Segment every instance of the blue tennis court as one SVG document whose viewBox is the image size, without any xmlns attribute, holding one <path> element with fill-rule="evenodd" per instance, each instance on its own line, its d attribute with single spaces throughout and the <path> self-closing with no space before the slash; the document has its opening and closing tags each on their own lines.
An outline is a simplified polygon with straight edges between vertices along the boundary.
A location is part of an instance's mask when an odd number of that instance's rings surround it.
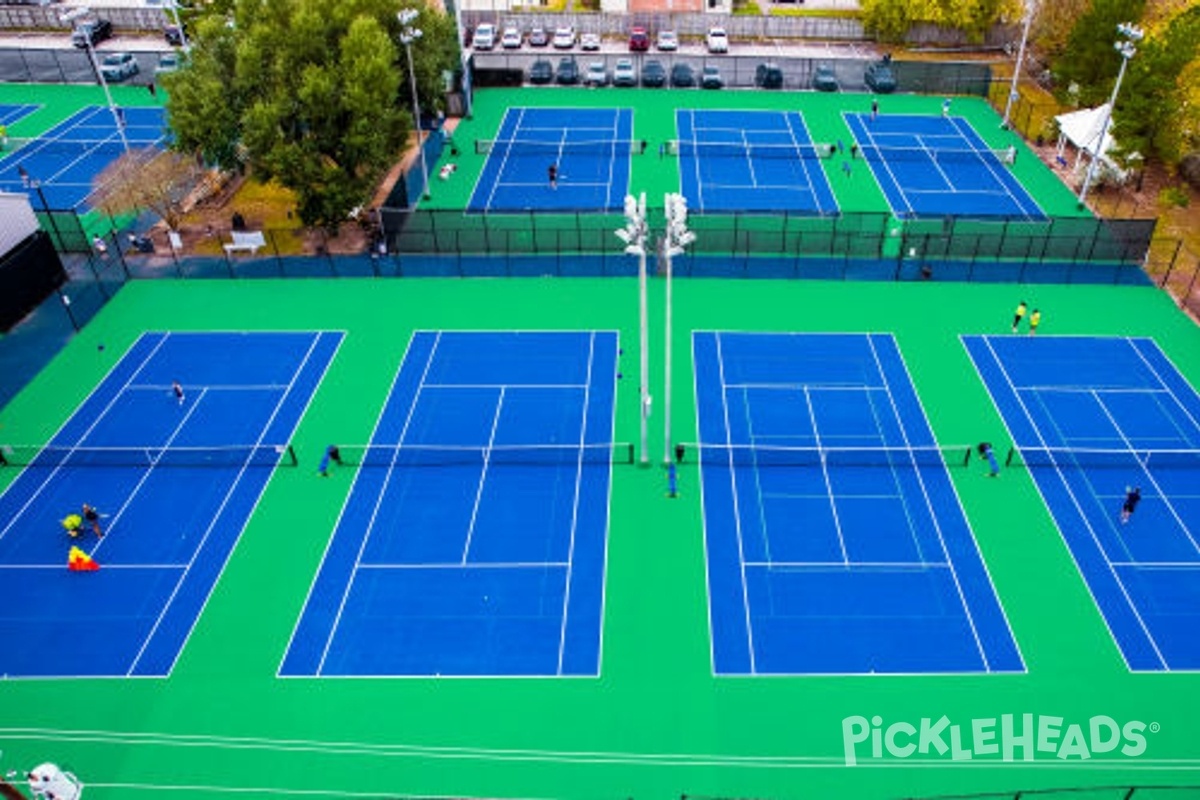
<svg viewBox="0 0 1200 800">
<path fill-rule="evenodd" d="M 1005 421 L 1016 445 L 1018 462 L 1027 465 L 1129 669 L 1136 671 L 1200 670 L 1200 466 L 1200 397 L 1151 338 L 968 336 L 963 340 Z M 1140 487 L 1142 500 L 1126 524 L 1119 519 L 1128 486 Z"/>
<path fill-rule="evenodd" d="M 9 126 L 31 113 L 37 110 L 41 106 L 34 104 L 0 104 L 0 125 Z"/>
<path fill-rule="evenodd" d="M 947 216 L 1039 220 L 1046 218 L 1041 209 L 1012 173 L 1006 161 L 1015 159 L 1016 149 L 1001 152 L 993 151 L 964 118 L 955 116 L 902 115 L 882 114 L 873 120 L 870 114 L 844 113 L 844 118 L 895 215 L 902 218 Z"/>
<path fill-rule="evenodd" d="M 737 211 L 829 215 L 838 214 L 838 207 L 822 165 L 820 150 L 813 144 L 800 112 L 731 110 L 704 110 L 682 109 L 676 111 L 681 190 L 690 207 L 698 212 L 715 213 Z"/>
<path fill-rule="evenodd" d="M 488 156 L 467 207 L 467 213 L 508 213 L 534 210 L 555 211 L 604 211 L 622 208 L 629 184 L 632 154 L 642 150 L 642 143 L 633 141 L 633 111 L 627 108 L 546 108 L 514 107 L 507 110 L 495 140 L 476 144 L 487 149 Z M 548 172 L 551 165 L 557 168 L 556 186 L 551 185 Z"/>
<path fill-rule="evenodd" d="M 726 675 L 1021 672 L 1025 667 L 950 478 L 947 464 L 964 464 L 968 450 L 938 447 L 893 336 L 885 334 L 776 334 L 697 331 L 693 337 L 714 673 Z"/>
<path fill-rule="evenodd" d="M 0 671 L 5 677 L 168 676 L 196 620 L 276 466 L 290 462 L 289 440 L 342 339 L 341 333 L 148 333 L 140 337 L 44 448 L 32 449 L 27 460 L 13 444 L 0 449 L 8 463 L 28 463 L 0 497 L 0 640 L 38 645 L 0 648 Z M 87 530 L 72 540 L 60 523 L 66 515 L 78 513 L 85 502 L 101 512 L 102 538 Z M 71 545 L 85 549 L 101 566 L 99 572 L 77 573 L 65 569 Z M 178 379 L 186 397 L 179 403 L 170 389 Z"/>
<path fill-rule="evenodd" d="M 80 209 L 94 188 L 94 179 L 112 162 L 123 154 L 124 148 L 116 122 L 107 107 L 92 106 L 83 109 L 50 130 L 0 159 L 0 191 L 27 193 L 35 210 L 45 210 L 37 191 L 27 185 L 19 170 L 23 168 L 30 179 L 38 182 L 50 210 Z M 122 107 L 125 138 L 132 148 L 164 146 L 167 138 L 164 108 Z"/>
<path fill-rule="evenodd" d="M 360 467 L 281 668 L 283 676 L 593 676 L 598 674 L 615 398 L 617 335 L 612 332 L 420 332 L 413 337 L 365 452 L 343 447 L 343 455 Z"/>
</svg>

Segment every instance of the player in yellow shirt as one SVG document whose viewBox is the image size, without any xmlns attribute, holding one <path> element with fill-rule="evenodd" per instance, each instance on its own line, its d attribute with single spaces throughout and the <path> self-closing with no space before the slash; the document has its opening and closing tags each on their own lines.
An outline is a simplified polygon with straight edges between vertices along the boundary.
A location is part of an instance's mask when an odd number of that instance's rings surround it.
<svg viewBox="0 0 1200 800">
<path fill-rule="evenodd" d="M 1036 331 L 1041 319 L 1041 313 L 1039 309 L 1034 309 L 1030 315 L 1029 324 L 1030 328 L 1029 333 L 1031 336 L 1036 334 Z"/>
<path fill-rule="evenodd" d="M 1025 301 L 1021 301 L 1016 308 L 1015 311 L 1012 328 L 1012 332 L 1017 333 L 1019 325 L 1025 315 L 1027 310 L 1027 306 Z"/>
</svg>

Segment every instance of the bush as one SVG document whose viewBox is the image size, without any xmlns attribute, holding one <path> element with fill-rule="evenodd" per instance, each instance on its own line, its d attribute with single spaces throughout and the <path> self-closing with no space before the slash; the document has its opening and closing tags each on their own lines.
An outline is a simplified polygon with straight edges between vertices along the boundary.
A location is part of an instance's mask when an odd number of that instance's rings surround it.
<svg viewBox="0 0 1200 800">
<path fill-rule="evenodd" d="M 745 0 L 736 3 L 732 14 L 740 16 L 758 16 L 762 13 L 761 9 L 755 0 Z"/>
<path fill-rule="evenodd" d="M 1179 165 L 1179 176 L 1193 188 L 1200 189 L 1200 151 L 1195 151 L 1184 156 Z"/>
<path fill-rule="evenodd" d="M 1160 205 L 1167 208 L 1174 207 L 1185 208 L 1189 205 L 1190 199 L 1186 188 L 1175 186 L 1165 188 L 1160 192 L 1158 200 Z"/>
</svg>

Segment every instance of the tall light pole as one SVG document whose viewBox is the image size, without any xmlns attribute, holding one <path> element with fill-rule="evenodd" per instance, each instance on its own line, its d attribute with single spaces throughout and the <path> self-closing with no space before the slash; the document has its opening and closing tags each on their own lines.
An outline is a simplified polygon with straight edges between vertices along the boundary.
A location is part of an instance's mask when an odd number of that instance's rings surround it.
<svg viewBox="0 0 1200 800">
<path fill-rule="evenodd" d="M 119 136 L 126 152 L 131 150 L 125 134 L 124 118 L 114 102 L 108 85 L 101 70 L 92 44 L 90 32 L 84 32 L 83 36 L 90 62 L 106 97 L 108 107 L 116 125 Z M 73 25 L 75 20 L 90 13 L 90 9 L 86 7 L 77 7 L 61 15 L 59 20 Z"/>
<path fill-rule="evenodd" d="M 667 194 L 664 198 L 666 221 L 666 233 L 663 243 L 665 274 L 665 292 L 666 298 L 664 327 L 665 331 L 664 348 L 665 377 L 663 411 L 664 421 L 664 464 L 668 466 L 672 465 L 671 454 L 672 449 L 670 428 L 671 410 L 671 383 L 672 311 L 672 258 L 684 253 L 686 247 L 695 241 L 695 234 L 687 229 L 687 207 L 685 198 L 679 194 Z"/>
<path fill-rule="evenodd" d="M 411 43 L 421 37 L 423 33 L 420 29 L 410 26 L 420 14 L 416 9 L 405 9 L 398 12 L 397 17 L 402 27 L 400 39 L 405 48 L 408 62 L 413 104 L 414 121 L 423 178 L 423 197 L 428 200 L 431 196 L 429 186 L 429 176 L 421 133 L 419 102 L 415 77 L 415 70 L 411 52 Z"/>
<path fill-rule="evenodd" d="M 168 7 L 172 17 L 174 25 L 178 29 L 182 48 L 185 53 L 190 53 L 190 43 L 178 13 L 178 7 L 177 0 L 169 0 Z"/>
<path fill-rule="evenodd" d="M 638 199 L 628 194 L 624 202 L 624 213 L 627 225 L 614 233 L 626 246 L 624 252 L 629 255 L 637 255 L 639 259 L 639 316 L 640 348 L 640 438 L 639 461 L 642 466 L 649 466 L 648 441 L 648 419 L 650 415 L 652 400 L 649 389 L 648 318 L 646 251 L 647 224 L 646 219 L 646 196 L 643 191 Z"/>
<path fill-rule="evenodd" d="M 1025 4 L 1025 15 L 1017 59 L 1014 68 L 1013 76 L 1001 126 L 1004 130 L 1009 128 L 1012 105 L 1019 96 L 1017 88 L 1026 48 L 1029 33 L 1034 13 L 1034 0 L 1029 0 Z"/>
<path fill-rule="evenodd" d="M 1095 173 L 1097 164 L 1103 156 L 1104 145 L 1113 114 L 1118 93 L 1129 61 L 1136 53 L 1135 43 L 1141 40 L 1144 35 L 1143 31 L 1131 23 L 1122 23 L 1117 26 L 1118 33 L 1121 38 L 1113 45 L 1122 58 L 1122 62 L 1116 80 L 1103 125 L 1079 195 L 1078 202 L 1080 207 L 1086 206 L 1086 198 Z"/>
</svg>

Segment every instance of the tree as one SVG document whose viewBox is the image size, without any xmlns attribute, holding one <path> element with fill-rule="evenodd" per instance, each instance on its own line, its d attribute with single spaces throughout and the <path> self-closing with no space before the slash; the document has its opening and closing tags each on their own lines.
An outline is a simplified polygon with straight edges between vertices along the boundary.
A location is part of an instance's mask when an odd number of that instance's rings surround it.
<svg viewBox="0 0 1200 800">
<path fill-rule="evenodd" d="M 1140 21 L 1146 0 L 1094 0 L 1091 8 L 1082 15 L 1071 30 L 1063 52 L 1053 63 L 1052 70 L 1058 83 L 1059 99 L 1077 102 L 1084 106 L 1095 106 L 1107 100 L 1122 59 L 1113 47 L 1117 37 L 1117 24 Z"/>
<path fill-rule="evenodd" d="M 1197 109 L 1187 102 L 1188 81 L 1183 78 L 1186 69 L 1200 51 L 1200 6 L 1195 6 L 1172 19 L 1145 39 L 1130 64 L 1114 116 L 1113 137 L 1123 154 L 1138 153 L 1145 157 L 1157 157 L 1177 163 L 1189 148 L 1189 130 L 1193 137 L 1200 131 Z"/>
<path fill-rule="evenodd" d="M 201 152 L 207 160 L 231 168 L 244 158 L 262 179 L 274 178 L 297 194 L 299 219 L 307 225 L 335 229 L 353 208 L 363 204 L 376 179 L 396 160 L 411 130 L 407 64 L 398 42 L 399 28 L 396 0 L 239 0 L 229 22 L 210 15 L 198 27 L 194 61 L 171 82 L 171 122 L 180 148 Z M 423 107 L 430 110 L 440 107 L 441 73 L 456 63 L 457 43 L 452 21 L 422 5 L 416 25 L 425 33 L 412 55 Z"/>
<path fill-rule="evenodd" d="M 1038 2 L 1031 31 L 1031 41 L 1044 58 L 1053 62 L 1065 49 L 1072 29 L 1077 21 L 1091 5 L 1091 0 L 1043 0 Z"/>
<path fill-rule="evenodd" d="M 998 22 L 1019 20 L 1023 12 L 1020 0 L 861 0 L 864 27 L 884 41 L 903 41 L 912 25 L 919 23 L 930 23 L 964 31 L 973 41 L 981 41 L 985 31 Z"/>
<path fill-rule="evenodd" d="M 149 209 L 158 215 L 173 231 L 178 228 L 184 214 L 184 200 L 205 171 L 191 158 L 176 151 L 163 151 L 153 148 L 142 148 L 125 153 L 102 171 L 95 179 L 92 203 L 112 216 Z"/>
</svg>

